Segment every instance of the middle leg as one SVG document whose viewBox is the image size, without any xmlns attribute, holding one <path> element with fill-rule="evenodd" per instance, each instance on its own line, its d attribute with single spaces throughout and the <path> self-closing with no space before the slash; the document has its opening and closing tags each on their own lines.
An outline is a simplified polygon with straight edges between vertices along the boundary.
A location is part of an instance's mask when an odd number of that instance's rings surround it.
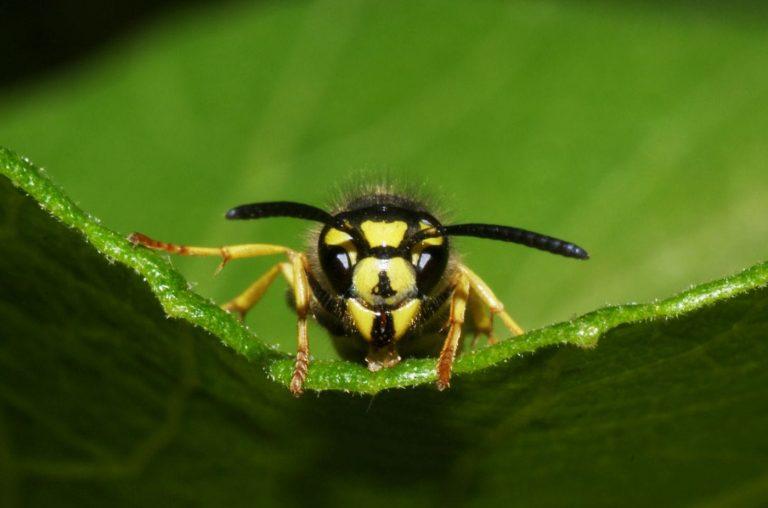
<svg viewBox="0 0 768 508">
<path fill-rule="evenodd" d="M 504 305 L 496 296 L 487 284 L 474 272 L 464 265 L 459 265 L 460 270 L 469 280 L 472 293 L 477 295 L 490 310 L 492 316 L 497 314 L 507 329 L 515 336 L 521 335 L 525 332 L 504 309 Z"/>
<path fill-rule="evenodd" d="M 490 345 L 498 343 L 493 331 L 493 315 L 475 290 L 470 289 L 469 297 L 467 306 L 474 334 L 470 346 L 474 349 L 479 335 L 485 335 L 487 338 L 487 343 Z"/>
<path fill-rule="evenodd" d="M 293 273 L 290 263 L 286 262 L 281 262 L 276 264 L 272 267 L 240 294 L 220 307 L 227 311 L 236 313 L 242 322 L 245 317 L 246 313 L 254 306 L 258 303 L 280 273 L 282 273 L 284 277 L 292 288 L 293 284 Z"/>
</svg>

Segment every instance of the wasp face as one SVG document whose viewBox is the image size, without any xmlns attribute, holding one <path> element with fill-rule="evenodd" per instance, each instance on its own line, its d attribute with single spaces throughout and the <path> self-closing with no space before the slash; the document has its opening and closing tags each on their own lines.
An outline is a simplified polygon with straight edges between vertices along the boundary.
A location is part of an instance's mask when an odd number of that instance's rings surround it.
<svg viewBox="0 0 768 508">
<path fill-rule="evenodd" d="M 342 213 L 336 218 L 349 227 L 344 230 L 327 225 L 320 234 L 318 247 L 320 262 L 324 272 L 336 292 L 346 299 L 348 309 L 362 334 L 375 342 L 378 336 L 388 340 L 397 339 L 405 333 L 420 307 L 422 298 L 434 288 L 445 271 L 448 258 L 448 243 L 446 238 L 439 236 L 421 239 L 413 237 L 416 232 L 439 227 L 437 220 L 425 213 L 384 205 L 380 205 Z M 376 326 L 383 326 L 389 330 L 377 330 Z"/>
<path fill-rule="evenodd" d="M 429 293 L 440 279 L 445 269 L 448 258 L 448 243 L 446 238 L 439 236 L 413 241 L 412 236 L 419 231 L 436 228 L 440 225 L 433 217 L 420 212 L 387 206 L 378 206 L 343 213 L 339 217 L 355 231 L 350 232 L 328 226 L 324 228 L 319 239 L 319 255 L 322 268 L 335 290 L 342 296 L 356 298 L 371 308 L 395 308 L 406 300 Z"/>
</svg>

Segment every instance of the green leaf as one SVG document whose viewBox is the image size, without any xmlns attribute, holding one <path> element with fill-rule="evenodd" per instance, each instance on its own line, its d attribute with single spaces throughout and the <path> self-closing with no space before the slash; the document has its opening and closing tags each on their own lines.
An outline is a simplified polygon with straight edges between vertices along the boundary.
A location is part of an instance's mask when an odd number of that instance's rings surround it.
<svg viewBox="0 0 768 508">
<path fill-rule="evenodd" d="M 768 200 L 765 133 L 768 129 L 768 11 L 762 2 L 497 2 L 417 1 L 369 2 L 323 0 L 308 2 L 218 2 L 172 11 L 122 34 L 77 61 L 0 92 L 0 143 L 34 157 L 71 196 L 78 208 L 16 157 L 3 151 L 3 168 L 69 229 L 0 182 L 0 506 L 308 505 L 761 506 L 768 504 L 765 273 Z M 303 224 L 280 220 L 235 224 L 222 220 L 223 211 L 239 203 L 286 198 L 320 205 L 359 168 L 369 168 L 367 182 L 385 171 L 420 185 L 456 219 L 517 225 L 577 241 L 594 256 L 579 264 L 498 243 L 458 239 L 456 245 L 469 265 L 487 280 L 523 326 L 534 331 L 525 338 L 463 358 L 451 390 L 437 394 L 430 381 L 407 389 L 378 391 L 390 386 L 429 381 L 431 362 L 411 362 L 375 377 L 358 367 L 337 362 L 323 329 L 311 328 L 314 388 L 342 386 L 376 396 L 325 391 L 294 399 L 270 375 L 284 383 L 295 341 L 293 316 L 277 292 L 268 294 L 246 321 L 262 341 L 213 306 L 242 290 L 271 260 L 234 263 L 214 279 L 215 260 L 174 258 L 172 271 L 167 258 L 126 246 L 121 233 L 138 230 L 167 241 L 207 245 L 265 240 L 301 248 Z M 648 301 L 747 267 L 753 269 L 653 305 L 620 307 L 541 329 L 611 303 Z M 606 328 L 595 348 L 564 346 L 590 320 Z M 90 211 L 110 228 L 104 228 L 79 209 Z"/>
<path fill-rule="evenodd" d="M 125 238 L 101 225 L 98 220 L 80 210 L 35 167 L 6 149 L 0 148 L 0 169 L 65 224 L 80 230 L 101 253 L 134 269 L 143 276 L 158 297 L 167 315 L 184 319 L 220 337 L 223 343 L 244 356 L 265 367 L 270 376 L 287 386 L 293 370 L 293 357 L 270 350 L 269 346 L 251 334 L 230 315 L 190 290 L 184 280 L 161 255 L 132 245 Z M 677 296 L 650 304 L 617 306 L 599 310 L 568 322 L 530 332 L 519 338 L 469 352 L 460 356 L 455 363 L 455 375 L 475 372 L 543 347 L 560 344 L 570 344 L 582 347 L 595 347 L 600 336 L 621 325 L 650 320 L 665 320 L 741 294 L 765 284 L 768 280 L 768 263 L 763 263 L 734 276 L 693 288 Z M 374 394 L 384 389 L 406 387 L 435 381 L 435 359 L 409 359 L 394 367 L 371 374 L 364 366 L 342 361 L 317 361 L 312 363 L 305 387 L 316 390 L 337 390 Z"/>
<path fill-rule="evenodd" d="M 157 503 L 215 505 L 353 504 L 422 506 L 426 503 L 489 505 L 507 503 L 596 506 L 709 503 L 716 506 L 756 506 L 768 501 L 767 424 L 768 299 L 766 263 L 655 304 L 604 309 L 575 321 L 530 333 L 520 344 L 510 341 L 462 359 L 459 375 L 450 390 L 440 393 L 429 386 L 363 398 L 335 392 L 295 399 L 264 376 L 259 364 L 279 371 L 282 360 L 216 307 L 189 291 L 169 263 L 151 252 L 133 247 L 75 206 L 32 164 L 3 149 L 0 154 L 1 171 L 39 203 L 0 181 L 0 323 L 0 482 L 4 505 L 145 505 Z M 368 390 L 431 379 L 430 362 L 412 362 L 389 377 L 374 376 L 341 362 L 313 366 L 315 386 Z M 555 347 L 556 343 L 590 344 L 602 334 L 598 348 Z M 156 300 L 171 314 L 182 319 L 167 319 Z M 218 333 L 225 345 L 200 328 Z"/>
</svg>

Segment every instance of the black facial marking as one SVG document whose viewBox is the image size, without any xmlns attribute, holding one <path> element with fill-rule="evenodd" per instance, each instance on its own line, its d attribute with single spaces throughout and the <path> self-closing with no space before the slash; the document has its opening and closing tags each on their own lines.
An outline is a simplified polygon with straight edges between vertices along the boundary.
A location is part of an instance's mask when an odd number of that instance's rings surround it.
<svg viewBox="0 0 768 508">
<path fill-rule="evenodd" d="M 386 271 L 381 270 L 378 275 L 379 281 L 372 290 L 372 293 L 383 298 L 388 298 L 395 295 L 397 293 L 392 289 L 390 281 Z"/>
<path fill-rule="evenodd" d="M 380 311 L 376 316 L 374 320 L 371 335 L 373 345 L 377 347 L 382 347 L 391 343 L 395 334 L 393 318 L 390 311 Z"/>
<path fill-rule="evenodd" d="M 405 251 L 401 248 L 397 248 L 389 246 L 378 246 L 373 248 L 363 249 L 363 256 L 370 256 L 381 259 L 385 259 L 404 255 Z"/>
</svg>

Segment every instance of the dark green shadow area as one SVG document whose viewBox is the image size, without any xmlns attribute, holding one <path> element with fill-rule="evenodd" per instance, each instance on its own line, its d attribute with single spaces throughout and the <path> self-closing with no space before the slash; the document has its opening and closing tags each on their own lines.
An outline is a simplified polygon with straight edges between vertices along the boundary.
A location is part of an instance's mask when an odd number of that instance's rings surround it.
<svg viewBox="0 0 768 508">
<path fill-rule="evenodd" d="M 135 272 L 100 255 L 77 233 L 59 224 L 3 179 L 0 189 L 0 506 L 147 506 L 156 504 L 213 506 L 331 506 L 361 504 L 368 506 L 496 506 L 500 503 L 545 506 L 636 506 L 710 503 L 715 506 L 759 506 L 768 502 L 768 403 L 766 399 L 768 347 L 768 291 L 762 288 L 672 320 L 622 326 L 602 337 L 598 348 L 550 347 L 456 379 L 452 389 L 440 394 L 430 387 L 384 392 L 372 398 L 331 392 L 295 399 L 265 376 L 263 369 L 222 345 L 218 339 L 184 321 L 166 318 L 153 293 Z"/>
</svg>

